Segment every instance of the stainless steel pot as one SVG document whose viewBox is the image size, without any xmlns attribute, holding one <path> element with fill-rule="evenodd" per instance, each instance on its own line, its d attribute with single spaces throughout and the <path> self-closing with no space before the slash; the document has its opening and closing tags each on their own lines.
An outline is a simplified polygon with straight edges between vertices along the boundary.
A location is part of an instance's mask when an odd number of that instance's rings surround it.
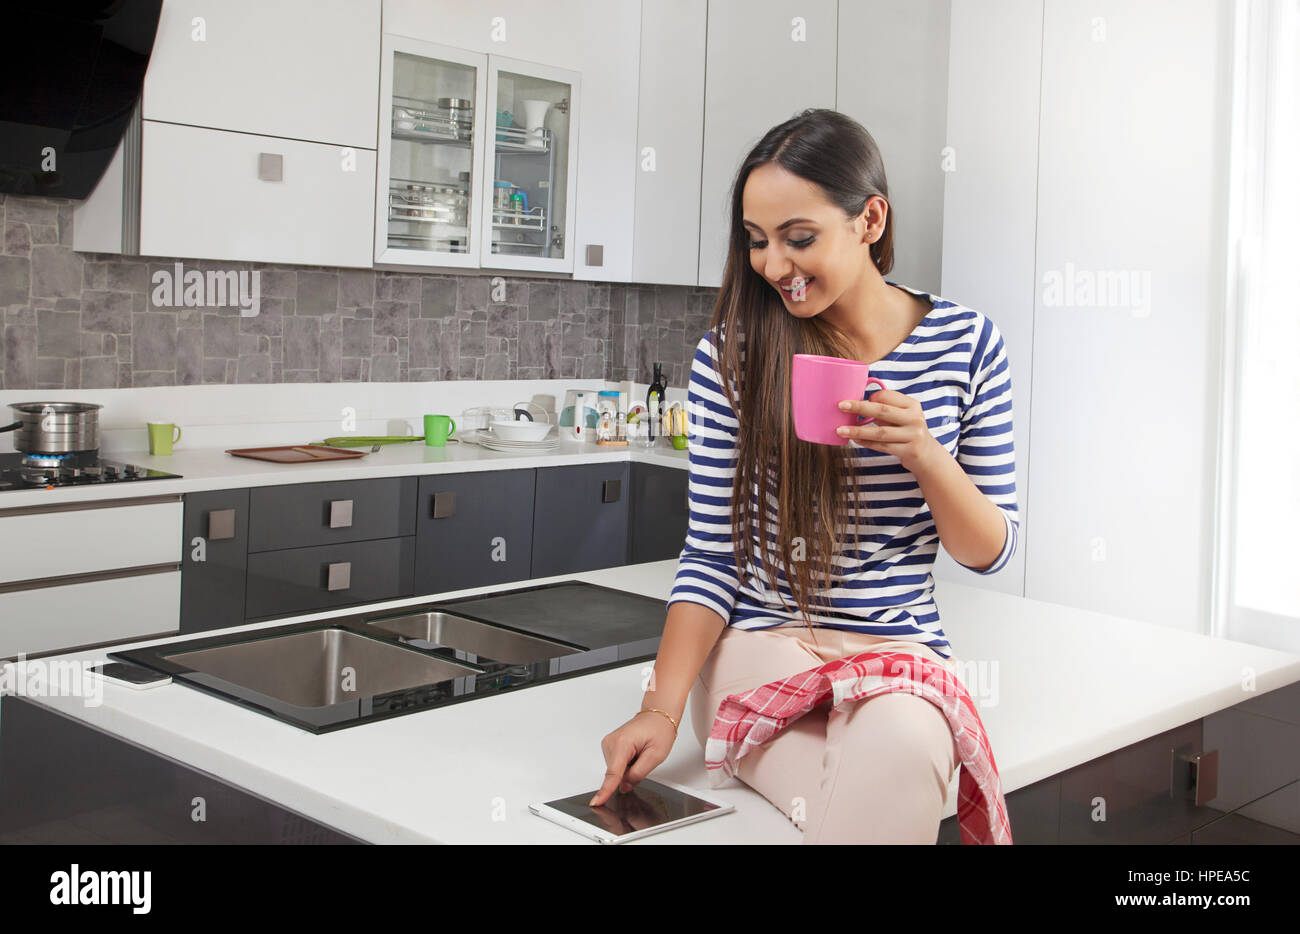
<svg viewBox="0 0 1300 934">
<path fill-rule="evenodd" d="M 98 412 L 103 406 L 99 404 L 75 402 L 25 402 L 9 404 L 20 420 L 0 427 L 0 431 L 16 431 L 13 448 L 21 453 L 40 454 L 53 454 L 95 451 L 99 445 Z"/>
</svg>

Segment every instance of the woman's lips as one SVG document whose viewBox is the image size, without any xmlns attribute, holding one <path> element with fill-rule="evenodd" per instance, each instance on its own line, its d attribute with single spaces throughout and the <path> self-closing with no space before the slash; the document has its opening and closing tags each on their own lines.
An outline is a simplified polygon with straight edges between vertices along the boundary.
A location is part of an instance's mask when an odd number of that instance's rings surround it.
<svg viewBox="0 0 1300 934">
<path fill-rule="evenodd" d="M 801 288 L 805 289 L 815 280 L 815 276 L 804 279 L 797 278 L 793 280 L 788 288 L 778 283 L 778 288 L 785 294 L 790 295 L 796 293 Z"/>
</svg>

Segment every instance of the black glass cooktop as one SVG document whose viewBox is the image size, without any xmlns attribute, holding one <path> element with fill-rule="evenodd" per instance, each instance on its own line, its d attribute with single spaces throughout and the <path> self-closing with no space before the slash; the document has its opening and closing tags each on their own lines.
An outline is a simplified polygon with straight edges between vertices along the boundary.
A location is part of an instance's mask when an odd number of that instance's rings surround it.
<svg viewBox="0 0 1300 934">
<path fill-rule="evenodd" d="M 159 479 L 177 479 L 180 475 L 129 463 L 101 457 L 95 452 L 81 452 L 53 455 L 29 455 L 18 452 L 0 453 L 0 492 L 12 490 L 25 490 Z"/>
</svg>

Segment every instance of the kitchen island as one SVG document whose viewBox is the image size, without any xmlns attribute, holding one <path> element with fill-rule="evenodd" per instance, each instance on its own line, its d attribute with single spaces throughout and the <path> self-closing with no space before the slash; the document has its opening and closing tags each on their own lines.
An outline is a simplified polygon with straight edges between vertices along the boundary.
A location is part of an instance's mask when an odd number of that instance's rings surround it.
<svg viewBox="0 0 1300 934">
<path fill-rule="evenodd" d="M 23 700 L 227 783 L 356 839 L 376 843 L 582 843 L 584 838 L 530 814 L 528 804 L 598 788 L 605 768 L 599 740 L 639 710 L 647 664 L 639 662 L 316 736 L 177 683 L 144 691 L 105 685 L 101 706 L 88 706 L 76 696 L 34 696 Z M 935 597 L 963 677 L 987 729 L 1010 805 L 1018 790 L 1048 787 L 1045 780 L 1202 719 L 1271 704 L 1269 722 L 1300 734 L 1293 701 L 1300 683 L 1300 656 L 1182 632 L 1167 627 L 936 580 Z M 640 841 L 644 843 L 799 843 L 803 834 L 760 795 L 733 779 L 710 793 L 737 806 L 735 813 Z M 668 560 L 529 581 L 529 585 L 580 580 L 667 600 L 677 563 Z M 711 790 L 687 711 L 671 756 L 651 775 L 705 791 Z M 1012 809 L 1013 831 L 1022 842 L 1040 836 L 1036 811 Z M 15 750 L 4 746 L 4 709 L 18 699 L 0 701 L 0 755 L 36 755 L 40 750 Z M 57 657 L 62 660 L 99 659 L 126 645 Z M 498 585 L 437 595 L 444 598 L 509 589 Z M 275 621 L 274 626 L 338 615 L 322 613 Z M 376 606 L 380 609 L 429 602 L 426 597 Z M 944 817 L 955 814 L 955 775 Z M 1056 801 L 1064 823 L 1064 789 Z M 1114 814 L 1125 804 L 1115 794 Z"/>
</svg>

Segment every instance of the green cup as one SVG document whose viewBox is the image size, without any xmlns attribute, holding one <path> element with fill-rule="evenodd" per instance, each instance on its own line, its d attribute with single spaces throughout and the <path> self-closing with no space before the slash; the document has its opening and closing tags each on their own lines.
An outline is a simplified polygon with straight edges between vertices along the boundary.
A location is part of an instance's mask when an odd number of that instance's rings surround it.
<svg viewBox="0 0 1300 934">
<path fill-rule="evenodd" d="M 173 423 L 147 423 L 149 439 L 149 454 L 154 455 L 171 455 L 173 451 L 173 444 L 179 441 L 182 433 L 181 428 Z"/>
<path fill-rule="evenodd" d="M 424 435 L 426 446 L 445 446 L 447 438 L 455 434 L 455 422 L 449 415 L 424 415 Z"/>
</svg>

